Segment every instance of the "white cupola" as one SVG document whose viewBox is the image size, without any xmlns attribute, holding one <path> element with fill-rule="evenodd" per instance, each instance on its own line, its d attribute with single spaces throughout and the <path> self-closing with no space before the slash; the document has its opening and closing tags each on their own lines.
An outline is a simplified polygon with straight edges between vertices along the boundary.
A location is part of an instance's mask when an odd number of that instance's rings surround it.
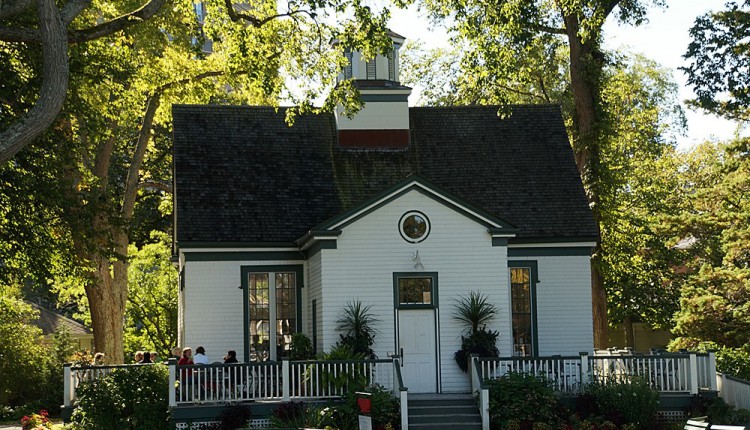
<svg viewBox="0 0 750 430">
<path fill-rule="evenodd" d="M 359 52 L 346 52 L 349 63 L 341 72 L 339 79 L 352 79 L 359 90 L 364 107 L 351 118 L 346 117 L 341 106 L 336 109 L 336 119 L 339 146 L 344 148 L 393 150 L 404 149 L 409 145 L 409 120 L 408 97 L 411 93 L 411 88 L 399 84 L 399 50 L 403 44 L 405 38 L 389 30 L 388 34 L 393 42 L 393 50 L 386 55 L 378 55 L 373 59 L 365 61 Z"/>
</svg>

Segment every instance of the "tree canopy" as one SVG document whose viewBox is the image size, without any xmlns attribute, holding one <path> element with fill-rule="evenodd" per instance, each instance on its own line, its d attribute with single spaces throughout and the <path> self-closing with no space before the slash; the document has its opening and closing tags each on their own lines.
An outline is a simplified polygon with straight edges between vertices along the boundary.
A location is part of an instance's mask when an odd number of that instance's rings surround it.
<svg viewBox="0 0 750 430">
<path fill-rule="evenodd" d="M 356 106 L 352 85 L 334 85 L 347 49 L 358 49 L 371 55 L 386 48 L 390 40 L 385 34 L 386 11 L 375 12 L 359 3 L 340 0 L 289 2 L 280 10 L 275 1 L 252 2 L 212 0 L 197 4 L 184 0 L 155 0 L 141 7 L 133 1 L 115 2 L 104 0 L 77 3 L 73 0 L 57 8 L 58 14 L 74 13 L 64 24 L 65 65 L 64 105 L 52 115 L 50 125 L 36 131 L 36 144 L 3 164 L 0 176 L 6 186 L 0 192 L 4 215 L 0 222 L 0 236 L 10 239 L 0 246 L 0 258 L 9 263 L 0 268 L 6 282 L 39 284 L 41 289 L 53 285 L 74 304 L 76 295 L 86 296 L 80 308 L 88 310 L 97 348 L 114 364 L 123 360 L 123 325 L 128 298 L 128 247 L 134 241 L 142 248 L 149 241 L 151 230 L 168 230 L 171 186 L 171 104 L 176 103 L 222 103 L 276 105 L 283 95 L 297 104 L 297 112 L 332 108 L 338 100 L 346 100 L 345 106 Z M 36 109 L 51 110 L 47 99 L 41 95 L 48 82 L 44 71 L 49 64 L 39 22 L 30 3 L 19 0 L 15 9 L 3 2 L 0 24 L 0 74 L 12 77 L 0 89 L 0 129 L 5 137 L 16 132 Z M 0 141 L 22 143 L 0 148 L 5 161 L 31 139 L 11 137 Z M 321 96 L 326 100 L 322 107 L 314 108 L 311 101 Z M 295 83 L 285 77 L 296 76 Z"/>
<path fill-rule="evenodd" d="M 602 221 L 601 196 L 603 192 L 602 149 L 609 137 L 602 88 L 604 78 L 602 72 L 607 61 L 601 47 L 603 24 L 612 17 L 623 23 L 638 25 L 645 21 L 649 5 L 664 6 L 664 0 L 598 0 L 590 1 L 502 0 L 490 4 L 472 0 L 422 0 L 435 18 L 452 18 L 451 25 L 458 39 L 467 44 L 468 51 L 474 54 L 469 61 L 477 72 L 474 76 L 481 78 L 490 76 L 500 82 L 519 83 L 527 87 L 535 85 L 536 74 L 547 57 L 541 54 L 547 46 L 561 44 L 567 47 L 567 65 L 571 105 L 571 139 L 575 157 L 595 219 L 599 225 Z M 597 347 L 605 347 L 607 343 L 607 299 L 601 272 L 602 251 L 598 243 L 592 261 L 592 282 L 594 342 Z M 514 92 L 511 88 L 500 94 L 501 101 Z"/>
<path fill-rule="evenodd" d="M 692 104 L 709 112 L 732 119 L 744 121 L 750 120 L 750 42 L 747 37 L 750 32 L 750 0 L 727 3 L 724 10 L 713 12 L 697 17 L 693 26 L 690 30 L 691 42 L 684 57 L 689 61 L 689 65 L 682 69 L 687 75 L 689 85 L 693 86 L 697 97 Z"/>
</svg>

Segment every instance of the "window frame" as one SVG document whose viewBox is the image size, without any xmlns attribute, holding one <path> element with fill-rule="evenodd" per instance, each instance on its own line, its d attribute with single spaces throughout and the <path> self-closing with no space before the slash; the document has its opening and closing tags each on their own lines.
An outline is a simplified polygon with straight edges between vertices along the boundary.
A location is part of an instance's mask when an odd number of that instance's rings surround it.
<svg viewBox="0 0 750 430">
<path fill-rule="evenodd" d="M 538 356 L 539 352 L 538 333 L 537 302 L 537 283 L 539 283 L 538 276 L 538 263 L 534 260 L 508 260 L 508 291 L 510 302 L 509 311 L 511 334 L 511 346 L 515 345 L 515 340 L 513 337 L 513 311 L 512 276 L 512 269 L 529 269 L 529 282 L 531 314 L 531 344 L 532 352 L 527 356 Z M 513 346 L 512 355 L 515 356 L 515 349 Z"/>
<path fill-rule="evenodd" d="M 407 309 L 438 309 L 438 272 L 393 272 L 393 282 L 394 304 L 395 308 L 400 310 Z M 431 278 L 431 304 L 401 304 L 400 299 L 399 280 L 408 278 Z"/>
<path fill-rule="evenodd" d="M 249 325 L 251 317 L 250 313 L 249 296 L 249 274 L 269 274 L 269 290 L 270 284 L 271 274 L 282 273 L 295 273 L 295 291 L 296 297 L 295 310 L 296 314 L 295 323 L 295 333 L 302 332 L 302 298 L 301 291 L 303 287 L 303 265 L 291 264 L 289 265 L 273 265 L 241 266 L 241 287 L 243 291 L 243 319 L 244 325 L 243 329 L 244 345 L 244 362 L 250 362 L 250 332 Z M 271 324 L 270 317 L 271 314 L 269 309 L 269 324 L 273 330 L 269 330 L 269 343 L 272 338 L 275 345 L 276 333 L 276 318 Z M 269 308 L 278 306 L 277 305 L 275 292 L 269 291 Z M 273 347 L 269 344 L 269 361 L 273 358 L 280 359 L 280 357 L 275 357 L 276 353 Z M 276 316 L 275 310 L 272 315 Z"/>
</svg>

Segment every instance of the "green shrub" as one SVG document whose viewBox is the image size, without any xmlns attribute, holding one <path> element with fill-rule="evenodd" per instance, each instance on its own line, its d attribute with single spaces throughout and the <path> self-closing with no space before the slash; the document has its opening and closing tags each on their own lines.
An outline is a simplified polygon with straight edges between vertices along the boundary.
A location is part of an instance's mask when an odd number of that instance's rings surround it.
<svg viewBox="0 0 750 430">
<path fill-rule="evenodd" d="M 481 357 L 499 357 L 499 351 L 496 345 L 499 334 L 497 331 L 486 330 L 484 327 L 468 336 L 462 336 L 462 344 L 461 349 L 455 352 L 454 357 L 455 361 L 463 372 L 467 372 L 471 354 L 477 354 Z"/>
<path fill-rule="evenodd" d="M 511 372 L 497 379 L 486 382 L 489 388 L 489 407 L 491 423 L 493 428 L 504 429 L 510 425 L 517 424 L 523 426 L 531 425 L 536 422 L 557 425 L 559 421 L 556 412 L 558 408 L 558 401 L 549 383 L 545 378 L 529 374 Z"/>
<path fill-rule="evenodd" d="M 306 360 L 314 358 L 315 355 L 313 346 L 309 338 L 303 333 L 294 333 L 292 337 L 290 345 L 290 360 Z"/>
<path fill-rule="evenodd" d="M 647 382 L 640 379 L 635 378 L 629 382 L 620 382 L 594 383 L 587 385 L 583 397 L 592 399 L 596 408 L 592 414 L 601 416 L 602 418 L 619 426 L 626 424 L 634 425 L 638 429 L 646 429 L 651 428 L 659 405 L 658 392 L 652 389 Z"/>
<path fill-rule="evenodd" d="M 0 404 L 15 407 L 37 402 L 45 396 L 46 384 L 47 377 L 51 370 L 52 361 L 48 349 L 42 344 L 42 331 L 32 323 L 38 318 L 39 313 L 28 304 L 15 298 L 0 296 L 0 364 Z M 62 372 L 62 368 L 57 371 Z"/>
<path fill-rule="evenodd" d="M 695 396 L 688 411 L 689 416 L 708 416 L 711 422 L 732 425 L 744 425 L 750 422 L 750 411 L 743 409 L 737 409 L 733 406 L 728 404 L 721 397 L 710 398 L 706 398 L 702 396 Z"/>
<path fill-rule="evenodd" d="M 326 428 L 334 425 L 335 420 L 334 416 L 335 410 L 330 406 L 326 407 L 319 403 L 288 402 L 281 405 L 274 410 L 270 418 L 272 428 Z"/>
<path fill-rule="evenodd" d="M 361 366 L 357 366 L 353 372 L 343 372 L 323 370 L 320 373 L 320 383 L 324 386 L 331 385 L 337 389 L 345 389 L 347 392 L 359 390 L 368 385 L 367 375 Z M 328 352 L 321 355 L 321 360 L 334 361 L 362 360 L 365 358 L 363 353 L 354 351 L 351 346 L 338 344 Z"/>
<path fill-rule="evenodd" d="M 246 426 L 251 417 L 251 411 L 250 406 L 239 404 L 226 407 L 219 416 L 219 422 L 216 426 L 217 430 L 235 430 Z"/>
<path fill-rule="evenodd" d="M 71 428 L 75 430 L 127 430 L 134 429 L 166 430 L 171 428 L 167 396 L 169 391 L 167 366 L 153 365 L 146 365 L 116 369 L 109 374 L 88 383 L 84 383 L 79 387 L 77 407 L 73 414 Z"/>
</svg>

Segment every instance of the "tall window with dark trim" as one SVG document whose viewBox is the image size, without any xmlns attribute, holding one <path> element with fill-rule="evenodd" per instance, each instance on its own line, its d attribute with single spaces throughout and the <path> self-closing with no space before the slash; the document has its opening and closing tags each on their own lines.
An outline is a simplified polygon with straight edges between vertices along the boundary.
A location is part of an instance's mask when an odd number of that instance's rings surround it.
<svg viewBox="0 0 750 430">
<path fill-rule="evenodd" d="M 533 346 L 532 296 L 531 275 L 531 269 L 526 267 L 510 268 L 512 320 L 513 350 L 514 355 L 523 356 L 534 355 Z"/>
<path fill-rule="evenodd" d="M 376 79 L 376 61 L 375 59 L 371 59 L 367 61 L 366 66 L 366 79 L 372 80 Z"/>
<path fill-rule="evenodd" d="M 295 272 L 253 272 L 247 274 L 248 300 L 249 345 L 250 359 L 254 361 L 274 360 L 288 354 L 292 335 L 297 331 L 298 321 L 297 300 L 297 276 Z"/>
<path fill-rule="evenodd" d="M 344 67 L 344 72 L 343 70 L 344 78 L 345 79 L 350 79 L 352 78 L 353 70 L 352 65 L 353 57 L 353 53 L 350 51 L 346 51 L 344 55 L 347 61 L 347 63 Z"/>
<path fill-rule="evenodd" d="M 395 62 L 394 51 L 390 51 L 392 52 L 389 52 L 387 57 L 388 63 L 388 68 L 389 80 L 394 81 L 396 80 L 395 73 Z"/>
</svg>

